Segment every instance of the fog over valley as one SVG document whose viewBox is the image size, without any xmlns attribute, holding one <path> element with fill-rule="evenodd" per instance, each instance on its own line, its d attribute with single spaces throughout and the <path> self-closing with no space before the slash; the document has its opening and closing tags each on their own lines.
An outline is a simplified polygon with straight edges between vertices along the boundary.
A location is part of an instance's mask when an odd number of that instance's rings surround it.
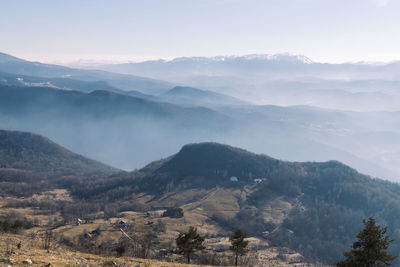
<svg viewBox="0 0 400 267">
<path fill-rule="evenodd" d="M 3 54 L 0 61 L 1 105 L 1 128 L 35 132 L 48 137 L 76 152 L 126 170 L 139 168 L 156 159 L 170 155 L 184 144 L 206 141 L 215 141 L 233 145 L 286 160 L 303 161 L 315 161 L 338 160 L 350 165 L 371 176 L 397 181 L 400 173 L 400 147 L 396 145 L 400 135 L 398 128 L 400 118 L 396 103 L 398 81 L 393 80 L 397 64 L 380 65 L 352 64 L 334 65 L 313 63 L 297 56 L 265 56 L 218 58 L 186 58 L 169 61 L 159 61 L 120 65 L 97 66 L 102 69 L 125 72 L 120 74 L 90 70 L 72 69 L 60 66 L 29 62 Z M 326 80 L 322 76 L 338 76 L 348 74 L 347 80 Z M 359 78 L 373 73 L 375 80 Z M 182 75 L 181 80 L 175 79 L 171 75 Z M 152 76 L 151 80 L 137 75 Z M 252 99 L 253 94 L 258 96 L 256 100 Z M 255 102 L 269 103 L 260 105 Z M 210 71 L 218 75 L 209 75 Z"/>
</svg>

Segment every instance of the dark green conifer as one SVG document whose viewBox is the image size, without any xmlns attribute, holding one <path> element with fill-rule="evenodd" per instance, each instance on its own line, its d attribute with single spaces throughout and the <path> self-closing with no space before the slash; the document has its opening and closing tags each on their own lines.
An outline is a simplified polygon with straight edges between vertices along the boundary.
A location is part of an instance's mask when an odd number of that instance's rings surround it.
<svg viewBox="0 0 400 267">
<path fill-rule="evenodd" d="M 337 266 L 340 267 L 383 267 L 391 265 L 389 262 L 397 258 L 389 254 L 386 251 L 391 243 L 393 242 L 387 235 L 386 237 L 387 228 L 375 224 L 375 221 L 372 217 L 367 220 L 369 221 L 363 220 L 365 227 L 357 236 L 358 240 L 353 243 L 352 250 L 343 254 L 347 257 L 344 261 L 338 263 Z"/>
<path fill-rule="evenodd" d="M 190 261 L 193 256 L 197 251 L 201 251 L 205 249 L 205 247 L 203 244 L 205 238 L 201 236 L 197 233 L 197 228 L 193 227 L 190 227 L 187 233 L 180 233 L 176 240 L 177 248 L 176 253 L 183 255 L 187 258 L 187 263 L 190 264 Z"/>
<path fill-rule="evenodd" d="M 234 253 L 235 259 L 235 266 L 237 266 L 239 256 L 243 256 L 244 255 L 248 252 L 247 247 L 249 242 L 244 239 L 247 237 L 247 234 L 243 232 L 240 229 L 236 231 L 233 236 L 230 237 L 231 246 L 230 247 L 230 251 L 231 249 Z"/>
</svg>

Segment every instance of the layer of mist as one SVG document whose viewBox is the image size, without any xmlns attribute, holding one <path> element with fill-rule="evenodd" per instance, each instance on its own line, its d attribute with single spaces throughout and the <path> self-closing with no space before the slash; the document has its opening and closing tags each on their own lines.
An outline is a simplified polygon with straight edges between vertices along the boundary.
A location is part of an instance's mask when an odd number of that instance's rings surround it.
<svg viewBox="0 0 400 267">
<path fill-rule="evenodd" d="M 392 180 L 399 180 L 400 174 L 400 133 L 397 126 L 400 121 L 397 98 L 399 82 L 393 78 L 398 64 L 380 65 L 344 64 L 334 65 L 314 63 L 299 57 L 270 58 L 256 57 L 221 59 L 187 58 L 171 61 L 160 61 L 102 67 L 124 72 L 135 72 L 136 76 L 99 71 L 82 70 L 25 61 L 2 54 L 0 60 L 0 85 L 0 128 L 10 130 L 22 130 L 42 134 L 71 150 L 122 169 L 129 170 L 142 167 L 152 161 L 170 155 L 187 143 L 211 141 L 233 145 L 280 159 L 295 161 L 316 161 L 339 160 L 366 174 Z M 202 86 L 198 89 L 185 86 L 175 87 L 171 84 L 182 83 Z M 136 75 L 169 80 L 174 83 L 140 77 Z M 247 100 L 275 105 L 252 105 Z M 302 106 L 278 106 L 298 104 Z M 309 105 L 325 107 L 318 108 Z"/>
<path fill-rule="evenodd" d="M 359 63 L 333 64 L 325 64 L 313 62 L 302 56 L 293 56 L 285 55 L 255 55 L 232 57 L 198 58 L 200 57 L 179 58 L 169 61 L 162 60 L 120 64 L 94 66 L 94 68 L 128 74 L 140 75 L 215 91 L 233 96 L 256 104 L 285 105 L 307 105 L 335 109 L 359 111 L 370 111 L 385 110 L 398 111 L 400 104 L 399 82 L 398 75 L 400 68 L 400 63 L 380 64 L 363 64 Z"/>
</svg>

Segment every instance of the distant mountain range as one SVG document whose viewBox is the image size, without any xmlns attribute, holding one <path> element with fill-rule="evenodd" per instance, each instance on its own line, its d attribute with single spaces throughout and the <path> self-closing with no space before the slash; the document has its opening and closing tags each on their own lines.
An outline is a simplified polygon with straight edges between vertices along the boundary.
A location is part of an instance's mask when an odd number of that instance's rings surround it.
<svg viewBox="0 0 400 267">
<path fill-rule="evenodd" d="M 171 88 L 174 84 L 153 79 L 146 78 L 130 75 L 126 75 L 96 70 L 86 70 L 70 68 L 57 65 L 45 64 L 38 62 L 32 62 L 24 60 L 2 53 L 0 53 L 0 72 L 22 75 L 52 78 L 66 78 L 90 82 L 105 81 L 111 86 L 124 90 L 138 90 L 159 92 Z"/>
<path fill-rule="evenodd" d="M 80 80 L 76 80 L 67 78 L 53 78 L 32 76 L 28 76 L 19 74 L 15 74 L 0 72 L 0 84 L 3 85 L 15 86 L 28 87 L 35 87 L 33 86 L 42 87 L 49 87 L 66 90 L 74 90 L 86 92 L 90 92 L 96 90 L 123 91 L 109 85 L 103 81 L 97 81 L 89 82 Z"/>
<path fill-rule="evenodd" d="M 199 89 L 190 87 L 177 86 L 166 92 L 158 96 L 159 100 L 181 105 L 202 106 L 209 106 L 213 107 L 218 106 L 229 106 L 248 105 L 246 102 L 230 96 L 218 93 L 212 91 L 204 90 Z"/>
<path fill-rule="evenodd" d="M 275 79 L 281 79 L 280 74 L 291 74 L 292 77 L 299 77 L 326 76 L 325 78 L 343 75 L 351 79 L 355 79 L 365 77 L 368 75 L 369 79 L 382 79 L 384 76 L 387 79 L 396 79 L 396 72 L 400 70 L 400 63 L 396 62 L 381 64 L 357 63 L 349 63 L 333 64 L 314 62 L 305 56 L 301 55 L 283 54 L 270 55 L 266 54 L 255 55 L 233 56 L 201 57 L 190 57 L 176 58 L 172 60 L 159 60 L 147 61 L 136 63 L 128 63 L 101 65 L 94 66 L 97 68 L 120 73 L 142 75 L 150 77 L 167 76 L 175 77 L 171 73 L 180 71 L 179 76 L 186 77 L 187 75 L 200 76 L 233 76 L 232 74 L 244 73 L 252 75 L 262 73 L 265 75 L 272 74 L 276 75 Z"/>
<path fill-rule="evenodd" d="M 0 128 L 37 132 L 50 137 L 67 147 L 85 155 L 91 156 L 99 160 L 106 161 L 120 167 L 130 169 L 144 164 L 157 155 L 166 155 L 166 149 L 171 150 L 183 142 L 193 141 L 199 138 L 210 138 L 219 134 L 228 132 L 235 125 L 235 121 L 228 116 L 204 107 L 185 107 L 112 92 L 99 90 L 88 93 L 71 90 L 62 90 L 46 87 L 28 87 L 0 86 Z"/>
<path fill-rule="evenodd" d="M 0 113 L 12 116 L 17 116 L 37 118 L 39 117 L 57 120 L 62 118 L 66 120 L 81 119 L 86 119 L 90 118 L 100 120 L 104 120 L 126 116 L 133 118 L 152 118 L 155 120 L 164 120 L 164 124 L 175 120 L 183 125 L 186 124 L 196 126 L 212 125 L 214 119 L 220 120 L 214 125 L 223 125 L 223 121 L 228 122 L 230 118 L 212 110 L 200 107 L 196 107 L 186 108 L 166 103 L 155 102 L 141 98 L 116 93 L 104 90 L 98 90 L 87 93 L 76 91 L 62 90 L 46 87 L 26 87 L 0 86 Z"/>
<path fill-rule="evenodd" d="M 247 103 L 238 99 L 222 94 L 216 93 L 212 91 L 205 90 L 189 87 L 177 86 L 156 96 L 147 94 L 134 90 L 125 91 L 109 85 L 107 82 L 99 80 L 100 81 L 86 81 L 67 78 L 54 78 L 30 76 L 0 72 L 0 85 L 27 87 L 48 87 L 56 89 L 69 90 L 73 90 L 85 92 L 92 92 L 97 90 L 101 90 L 113 92 L 120 94 L 158 101 L 172 103 L 180 105 L 193 106 L 207 106 L 230 105 L 243 105 Z"/>
<path fill-rule="evenodd" d="M 382 177 L 396 177 L 397 169 L 397 158 L 381 160 L 385 155 L 373 146 L 362 146 L 363 142 L 373 143 L 380 139 L 378 146 L 384 149 L 392 149 L 398 147 L 390 140 L 395 140 L 397 135 L 393 127 L 399 120 L 396 113 L 379 113 L 369 114 L 345 112 L 338 112 L 302 107 L 283 108 L 285 107 L 237 105 L 239 102 L 227 97 L 205 91 L 185 88 L 173 88 L 166 99 L 164 95 L 150 98 L 143 98 L 99 90 L 88 93 L 78 91 L 44 87 L 24 87 L 0 86 L 0 127 L 4 128 L 36 132 L 48 136 L 67 147 L 80 153 L 125 169 L 132 169 L 161 156 L 166 156 L 187 142 L 208 141 L 228 142 L 261 152 L 267 151 L 276 157 L 295 160 L 318 160 L 340 159 L 366 173 Z M 206 102 L 218 97 L 221 102 Z M 168 104 L 168 100 L 181 105 Z M 178 95 L 184 95 L 184 101 Z M 370 123 L 371 129 L 366 128 Z"/>
<path fill-rule="evenodd" d="M 0 71 L 11 74 L 51 78 L 64 78 L 89 82 L 104 82 L 99 87 L 109 86 L 122 91 L 139 91 L 144 94 L 157 95 L 164 93 L 176 85 L 183 85 L 233 96 L 241 100 L 261 104 L 290 105 L 310 105 L 335 109 L 365 111 L 388 110 L 394 111 L 399 109 L 400 102 L 398 74 L 400 70 L 400 63 L 396 62 L 385 64 L 349 63 L 337 64 L 328 64 L 313 62 L 304 56 L 287 54 L 271 55 L 224 56 L 208 58 L 204 57 L 193 57 L 179 58 L 168 61 L 162 60 L 131 63 L 91 66 L 95 68 L 104 70 L 85 70 L 35 62 L 30 62 L 6 54 L 0 53 Z M 66 87 L 66 81 L 42 81 L 35 82 L 51 85 L 58 82 L 57 87 Z M 38 85 L 28 81 L 18 83 Z M 85 84 L 83 88 L 92 86 Z M 107 71 L 119 72 L 112 73 Z"/>
<path fill-rule="evenodd" d="M 327 108 L 358 111 L 399 110 L 400 103 L 399 84 L 400 62 L 382 64 L 353 63 L 331 64 L 313 62 L 306 57 L 299 55 L 282 54 L 280 55 L 260 55 L 205 57 L 190 57 L 173 59 L 168 61 L 164 60 L 148 61 L 137 63 L 98 65 L 94 68 L 122 73 L 138 75 L 160 79 L 226 94 L 240 99 L 259 104 L 285 105 L 309 105 Z"/>
</svg>

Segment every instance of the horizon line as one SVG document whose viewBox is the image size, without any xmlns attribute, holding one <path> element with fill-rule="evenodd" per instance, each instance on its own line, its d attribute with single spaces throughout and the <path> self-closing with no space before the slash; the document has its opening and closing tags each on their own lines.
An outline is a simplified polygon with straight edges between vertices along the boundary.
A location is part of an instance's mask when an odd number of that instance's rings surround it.
<svg viewBox="0 0 400 267">
<path fill-rule="evenodd" d="M 24 60 L 34 62 L 39 62 L 48 64 L 65 65 L 88 65 L 115 64 L 119 64 L 140 63 L 154 61 L 162 61 L 169 62 L 180 59 L 191 58 L 206 58 L 210 59 L 215 58 L 237 58 L 249 56 L 269 57 L 273 58 L 275 56 L 285 56 L 300 57 L 309 62 L 304 63 L 329 64 L 337 65 L 344 64 L 375 65 L 384 65 L 399 62 L 400 58 L 394 59 L 396 58 L 385 60 L 336 60 L 314 60 L 310 57 L 303 54 L 287 52 L 275 53 L 255 53 L 233 54 L 201 55 L 190 55 L 168 56 L 140 56 L 124 55 L 110 54 L 83 56 L 77 56 L 71 60 L 71 56 L 66 56 L 70 59 L 60 57 L 51 59 L 47 59 L 40 56 L 21 56 L 14 54 L 0 51 L 2 53 Z"/>
</svg>

